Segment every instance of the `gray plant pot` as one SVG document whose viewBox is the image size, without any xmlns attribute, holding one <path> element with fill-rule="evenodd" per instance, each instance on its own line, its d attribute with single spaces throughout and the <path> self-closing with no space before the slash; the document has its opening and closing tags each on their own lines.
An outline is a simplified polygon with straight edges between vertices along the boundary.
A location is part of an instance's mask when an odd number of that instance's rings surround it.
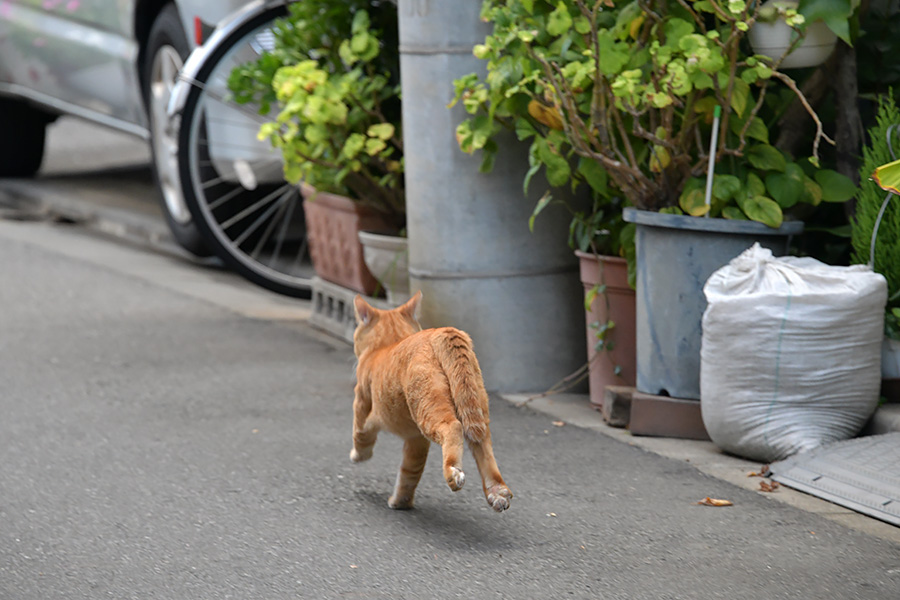
<svg viewBox="0 0 900 600">
<path fill-rule="evenodd" d="M 637 363 L 636 386 L 638 391 L 648 394 L 700 400 L 700 351 L 702 335 L 701 322 L 706 303 L 702 288 L 709 276 L 756 242 L 779 256 L 787 253 L 791 236 L 803 232 L 803 222 L 786 222 L 777 230 L 756 222 L 664 214 L 627 208 L 623 212 L 624 220 L 636 224 L 636 307 Z"/>
<path fill-rule="evenodd" d="M 421 320 L 424 327 L 455 326 L 471 335 L 488 391 L 530 392 L 547 390 L 585 363 L 584 328 L 583 290 L 577 274 L 578 264 L 566 242 L 571 216 L 557 205 L 546 208 L 530 232 L 527 221 L 547 184 L 536 175 L 527 198 L 523 198 L 522 183 L 528 168 L 528 150 L 511 133 L 498 141 L 500 147 L 492 173 L 479 173 L 482 156 L 462 153 L 456 140 L 456 127 L 468 116 L 461 103 L 449 110 L 446 105 L 453 96 L 453 79 L 476 71 L 485 76 L 486 62 L 473 56 L 471 49 L 493 31 L 491 24 L 481 21 L 481 1 L 399 0 L 399 16 L 407 220 L 411 290 L 424 292 Z M 566 191 L 554 190 L 555 198 Z"/>
</svg>

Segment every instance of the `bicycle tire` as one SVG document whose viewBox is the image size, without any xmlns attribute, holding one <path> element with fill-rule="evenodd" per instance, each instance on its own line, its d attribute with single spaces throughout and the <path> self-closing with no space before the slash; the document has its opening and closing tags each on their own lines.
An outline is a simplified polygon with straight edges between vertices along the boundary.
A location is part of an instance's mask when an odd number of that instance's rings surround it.
<svg viewBox="0 0 900 600">
<path fill-rule="evenodd" d="M 302 298 L 310 298 L 313 272 L 309 257 L 304 218 L 299 187 L 283 181 L 280 154 L 270 148 L 267 158 L 257 158 L 262 151 L 256 136 L 258 126 L 267 120 L 252 107 L 231 103 L 225 82 L 233 67 L 249 61 L 238 56 L 259 55 L 268 27 L 274 20 L 287 14 L 287 5 L 276 5 L 240 24 L 214 48 L 194 77 L 184 103 L 178 134 L 178 163 L 184 199 L 199 229 L 214 252 L 232 269 L 255 284 L 282 294 Z M 240 157 L 242 152 L 253 158 L 253 163 Z M 216 153 L 230 156 L 226 159 L 216 159 Z"/>
</svg>

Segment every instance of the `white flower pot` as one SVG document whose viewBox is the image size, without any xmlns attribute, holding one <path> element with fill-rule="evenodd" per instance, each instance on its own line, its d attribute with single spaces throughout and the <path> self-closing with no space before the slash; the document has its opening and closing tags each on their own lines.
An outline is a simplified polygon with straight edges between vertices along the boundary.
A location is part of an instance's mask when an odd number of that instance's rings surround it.
<svg viewBox="0 0 900 600">
<path fill-rule="evenodd" d="M 823 63 L 830 55 L 834 49 L 837 42 L 837 36 L 821 21 L 815 21 L 808 26 L 802 43 L 782 61 L 780 68 L 784 69 L 816 66 Z M 779 59 L 790 46 L 794 31 L 780 18 L 773 23 L 758 22 L 753 25 L 748 34 L 751 45 L 755 53 L 769 57 L 774 61 Z M 763 6 L 771 5 L 774 0 L 769 0 Z M 790 3 L 778 1 L 777 4 L 784 5 Z"/>
<path fill-rule="evenodd" d="M 368 268 L 385 290 L 388 303 L 394 305 L 399 305 L 409 299 L 410 293 L 408 266 L 408 244 L 406 238 L 380 232 L 366 231 L 359 231 L 359 238 L 364 250 L 364 260 Z"/>
<path fill-rule="evenodd" d="M 882 379 L 895 379 L 900 378 L 900 340 L 895 340 L 885 336 L 882 346 Z"/>
</svg>

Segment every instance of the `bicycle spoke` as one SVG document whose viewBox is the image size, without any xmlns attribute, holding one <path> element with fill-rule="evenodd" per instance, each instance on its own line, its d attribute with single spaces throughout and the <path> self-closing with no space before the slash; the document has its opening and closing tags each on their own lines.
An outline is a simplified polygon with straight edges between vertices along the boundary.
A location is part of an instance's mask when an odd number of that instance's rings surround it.
<svg viewBox="0 0 900 600">
<path fill-rule="evenodd" d="M 249 253 L 251 257 L 259 260 L 263 249 L 265 248 L 271 237 L 278 223 L 284 224 L 287 222 L 282 220 L 286 209 L 291 213 L 290 207 L 294 204 L 291 201 L 291 194 L 288 190 L 278 202 L 278 212 L 269 221 L 265 230 L 261 236 L 254 249 Z M 276 242 L 276 246 L 268 263 L 270 265 L 277 265 L 278 260 L 279 250 L 284 238 L 279 238 Z"/>
<path fill-rule="evenodd" d="M 235 198 L 239 194 L 245 191 L 242 187 L 236 185 L 236 187 L 207 205 L 211 214 L 227 202 Z"/>
<path fill-rule="evenodd" d="M 222 230 L 226 231 L 234 225 L 272 201 L 282 190 L 277 190 L 274 192 L 270 193 L 243 210 L 239 212 L 234 216 L 221 223 Z"/>
<path fill-rule="evenodd" d="M 288 204 L 288 213 L 282 222 L 281 231 L 274 250 L 274 256 L 276 260 L 281 253 L 284 241 L 287 235 L 287 229 L 293 215 L 293 212 L 297 204 L 299 194 L 292 197 L 291 201 Z M 305 243 L 305 237 L 304 239 L 304 245 Z"/>
<path fill-rule="evenodd" d="M 280 198 L 275 202 L 259 217 L 248 227 L 244 231 L 239 237 L 235 239 L 235 245 L 241 247 L 244 241 L 257 230 L 260 225 L 276 210 L 285 203 L 286 199 L 289 197 L 288 192 L 282 194 Z"/>
</svg>

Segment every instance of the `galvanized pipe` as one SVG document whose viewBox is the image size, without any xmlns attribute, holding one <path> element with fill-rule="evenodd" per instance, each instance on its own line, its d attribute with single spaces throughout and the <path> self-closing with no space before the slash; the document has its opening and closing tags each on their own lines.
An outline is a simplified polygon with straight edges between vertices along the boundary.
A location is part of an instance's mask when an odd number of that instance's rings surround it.
<svg viewBox="0 0 900 600">
<path fill-rule="evenodd" d="M 479 173 L 480 157 L 461 153 L 455 138 L 455 128 L 466 116 L 461 106 L 446 108 L 453 95 L 453 79 L 471 72 L 484 72 L 484 62 L 472 56 L 472 47 L 490 33 L 490 26 L 479 19 L 481 0 L 399 0 L 401 69 L 411 289 L 424 291 L 423 322 L 428 326 L 452 325 L 467 331 L 473 338 L 488 390 L 515 392 L 544 391 L 584 363 L 584 313 L 575 257 L 567 245 L 568 213 L 550 207 L 539 216 L 533 233 L 528 230 L 528 219 L 546 184 L 535 178 L 529 198 L 523 196 L 522 185 L 528 166 L 527 149 L 513 138 L 503 141 L 494 170 L 489 174 Z"/>
</svg>

